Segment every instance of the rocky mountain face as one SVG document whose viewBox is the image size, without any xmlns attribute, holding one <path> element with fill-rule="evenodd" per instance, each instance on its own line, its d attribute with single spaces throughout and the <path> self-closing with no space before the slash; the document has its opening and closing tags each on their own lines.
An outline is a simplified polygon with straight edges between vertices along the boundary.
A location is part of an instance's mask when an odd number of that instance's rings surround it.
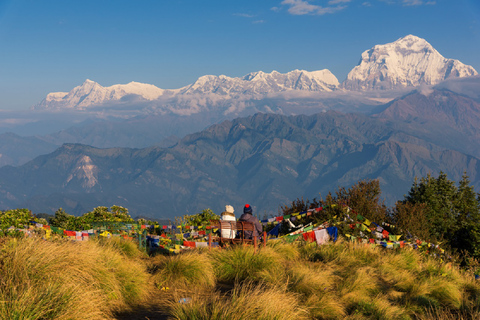
<svg viewBox="0 0 480 320">
<path fill-rule="evenodd" d="M 309 116 L 286 116 L 271 114 L 260 114 L 223 122 L 186 137 L 170 148 L 153 147 L 142 149 L 119 148 L 101 149 L 75 144 L 67 144 L 50 154 L 41 156 L 22 166 L 0 168 L 0 208 L 27 207 L 37 212 L 53 212 L 61 206 L 71 213 L 82 214 L 99 205 L 121 205 L 129 208 L 134 215 L 144 215 L 159 218 L 167 218 L 211 208 L 219 213 L 227 203 L 239 209 L 245 203 L 251 203 L 259 215 L 276 213 L 280 205 L 287 204 L 298 197 L 318 197 L 334 190 L 336 186 L 348 186 L 362 179 L 379 179 L 388 204 L 392 204 L 408 192 L 415 176 L 421 177 L 429 173 L 436 174 L 442 169 L 452 180 L 459 180 L 465 170 L 475 185 L 480 186 L 480 164 L 478 156 L 457 150 L 448 137 L 453 132 L 461 132 L 463 126 L 461 118 L 455 121 L 455 115 L 465 109 L 459 105 L 463 99 L 449 92 L 437 91 L 426 97 L 420 94 L 412 94 L 385 106 L 374 115 L 348 114 L 330 111 Z M 449 104 L 451 111 L 438 111 L 444 124 L 435 141 L 421 129 L 424 123 L 420 116 L 409 111 L 409 104 L 415 103 L 414 98 L 441 101 L 443 92 L 445 99 L 458 102 Z M 426 115 L 442 106 L 426 103 L 422 112 Z M 478 106 L 468 101 L 464 101 L 473 109 Z"/>
<path fill-rule="evenodd" d="M 479 73 L 472 67 L 464 64 L 457 60 L 445 58 L 426 41 L 413 35 L 409 35 L 394 42 L 383 45 L 377 45 L 370 49 L 362 53 L 361 59 L 358 65 L 351 70 L 346 79 L 341 85 L 348 90 L 375 90 L 380 89 L 384 90 L 410 86 L 414 87 L 422 84 L 429 85 L 433 85 L 450 78 L 475 76 Z"/>
<path fill-rule="evenodd" d="M 445 89 L 427 89 L 413 92 L 403 97 L 377 108 L 373 117 L 388 122 L 395 130 L 399 130 L 450 149 L 457 150 L 480 158 L 480 102 L 470 98 Z"/>
</svg>

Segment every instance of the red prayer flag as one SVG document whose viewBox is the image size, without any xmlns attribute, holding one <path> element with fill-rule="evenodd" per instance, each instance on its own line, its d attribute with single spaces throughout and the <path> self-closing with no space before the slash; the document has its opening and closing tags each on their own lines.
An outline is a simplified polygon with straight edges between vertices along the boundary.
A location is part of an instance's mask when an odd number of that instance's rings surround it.
<svg viewBox="0 0 480 320">
<path fill-rule="evenodd" d="M 310 232 L 303 233 L 303 238 L 304 236 L 305 241 L 309 241 L 311 242 L 315 241 L 315 235 L 314 231 L 310 231 Z"/>
<path fill-rule="evenodd" d="M 194 241 L 184 241 L 183 244 L 184 246 L 194 248 L 196 247 L 196 245 Z"/>
<path fill-rule="evenodd" d="M 384 229 L 382 232 L 383 236 L 383 238 L 388 238 L 389 232 Z"/>
</svg>

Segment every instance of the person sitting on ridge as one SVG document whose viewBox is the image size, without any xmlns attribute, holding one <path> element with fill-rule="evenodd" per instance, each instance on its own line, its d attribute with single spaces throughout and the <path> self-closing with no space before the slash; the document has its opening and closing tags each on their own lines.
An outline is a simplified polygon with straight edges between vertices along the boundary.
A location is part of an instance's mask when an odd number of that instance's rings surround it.
<svg viewBox="0 0 480 320">
<path fill-rule="evenodd" d="M 246 204 L 244 208 L 244 212 L 239 219 L 239 221 L 243 221 L 252 223 L 254 226 L 254 231 L 245 231 L 245 238 L 248 239 L 253 239 L 253 237 L 257 236 L 257 237 L 261 234 L 263 230 L 263 226 L 262 225 L 257 218 L 252 215 L 252 207 L 248 204 Z"/>
</svg>

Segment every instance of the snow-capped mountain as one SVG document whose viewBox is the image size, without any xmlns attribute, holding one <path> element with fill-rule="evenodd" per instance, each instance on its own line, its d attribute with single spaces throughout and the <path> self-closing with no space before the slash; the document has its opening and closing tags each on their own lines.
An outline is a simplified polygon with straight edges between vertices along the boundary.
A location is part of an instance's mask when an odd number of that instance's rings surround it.
<svg viewBox="0 0 480 320">
<path fill-rule="evenodd" d="M 339 82 L 337 78 L 327 69 L 310 72 L 303 70 L 294 70 L 285 74 L 274 71 L 267 73 L 261 71 L 250 73 L 240 78 L 231 78 L 223 75 L 219 76 L 215 76 L 209 75 L 200 77 L 196 82 L 189 86 L 184 87 L 179 91 L 183 94 L 198 93 L 214 93 L 234 96 L 240 94 L 255 95 L 260 94 L 260 95 L 291 90 L 318 91 L 325 92 L 330 92 L 338 88 Z"/>
<path fill-rule="evenodd" d="M 233 113 L 245 107 L 243 101 L 261 99 L 284 93 L 294 93 L 290 96 L 299 96 L 312 92 L 316 93 L 345 92 L 349 90 L 385 90 L 412 87 L 424 84 L 433 85 L 449 78 L 474 76 L 478 74 L 474 68 L 463 64 L 457 60 L 445 58 L 425 40 L 411 34 L 392 43 L 377 45 L 363 53 L 360 63 L 350 71 L 346 79 L 341 85 L 336 77 L 327 69 L 316 71 L 294 70 L 284 74 L 274 71 L 267 73 L 261 71 L 250 73 L 242 77 L 235 77 L 207 75 L 198 78 L 194 83 L 178 89 L 170 90 L 161 89 L 153 85 L 134 82 L 128 84 L 105 87 L 91 80 L 87 80 L 67 93 L 63 92 L 51 93 L 32 109 L 48 109 L 52 110 L 65 109 L 83 110 L 93 106 L 110 105 L 133 101 L 124 97 L 129 96 L 136 98 L 134 106 L 140 110 L 144 107 L 154 112 L 189 115 L 207 110 L 211 111 L 219 105 L 232 105 L 224 112 Z M 151 103 L 140 107 L 142 101 Z"/>
<path fill-rule="evenodd" d="M 348 90 L 391 89 L 422 85 L 420 84 L 432 85 L 436 84 L 446 79 L 456 77 L 465 77 L 477 75 L 477 71 L 472 67 L 464 64 L 457 60 L 445 58 L 424 39 L 412 35 L 408 35 L 392 43 L 381 45 L 377 45 L 363 53 L 359 64 L 351 70 L 342 86 Z"/>
<path fill-rule="evenodd" d="M 134 95 L 142 99 L 149 101 L 157 99 L 165 93 L 165 90 L 159 88 L 153 85 L 134 82 L 122 85 L 119 84 L 108 87 L 104 87 L 97 83 L 87 79 L 83 84 L 74 88 L 69 92 L 56 92 L 48 94 L 46 98 L 32 108 L 37 109 L 84 109 L 93 105 L 101 105 L 107 102 L 112 102 L 119 101 L 123 98 L 130 95 Z"/>
<path fill-rule="evenodd" d="M 210 75 L 202 76 L 192 84 L 179 89 L 171 90 L 161 89 L 153 85 L 134 82 L 124 85 L 115 85 L 108 87 L 103 87 L 94 81 L 86 80 L 81 86 L 77 86 L 69 92 L 56 92 L 48 94 L 45 99 L 33 107 L 33 109 L 84 109 L 90 106 L 96 106 L 111 102 L 119 101 L 127 95 L 135 95 L 147 101 L 157 100 L 161 97 L 171 98 L 177 96 L 185 96 L 203 94 L 216 94 L 222 99 L 243 96 L 251 96 L 295 90 L 322 92 L 330 92 L 338 88 L 340 82 L 328 69 L 310 72 L 302 70 L 296 70 L 283 74 L 276 71 L 265 73 L 261 71 L 248 74 L 243 77 L 232 78 L 224 75 L 216 76 Z"/>
</svg>

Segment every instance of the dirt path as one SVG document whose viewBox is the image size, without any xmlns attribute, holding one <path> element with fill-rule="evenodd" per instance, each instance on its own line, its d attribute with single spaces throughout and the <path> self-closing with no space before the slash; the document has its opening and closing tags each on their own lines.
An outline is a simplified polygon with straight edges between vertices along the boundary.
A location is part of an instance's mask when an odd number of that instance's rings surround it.
<svg viewBox="0 0 480 320">
<path fill-rule="evenodd" d="M 153 289 L 151 294 L 147 297 L 146 301 L 126 311 L 118 312 L 114 315 L 115 319 L 122 320 L 161 320 L 168 319 L 168 310 L 166 306 L 166 298 L 165 293 L 157 289 Z"/>
<path fill-rule="evenodd" d="M 144 302 L 132 307 L 128 310 L 118 312 L 114 315 L 114 319 L 121 320 L 158 320 L 169 319 L 169 312 L 168 308 L 169 302 L 178 300 L 178 298 L 173 298 L 180 296 L 193 296 L 197 294 L 203 295 L 207 294 L 211 294 L 214 292 L 219 292 L 226 295 L 230 294 L 234 287 L 232 283 L 217 283 L 216 287 L 211 291 L 199 293 L 200 292 L 193 292 L 182 290 L 163 291 L 153 286 L 148 297 L 146 298 Z"/>
</svg>

